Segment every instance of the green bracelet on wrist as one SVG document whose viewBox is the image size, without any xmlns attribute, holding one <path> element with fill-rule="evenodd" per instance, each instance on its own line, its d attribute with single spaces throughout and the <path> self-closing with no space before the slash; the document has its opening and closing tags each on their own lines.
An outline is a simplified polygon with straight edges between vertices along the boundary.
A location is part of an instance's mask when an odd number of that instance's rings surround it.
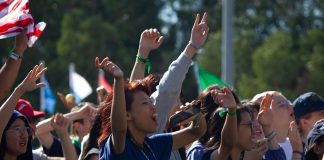
<svg viewBox="0 0 324 160">
<path fill-rule="evenodd" d="M 9 56 L 8 57 L 12 59 L 17 61 L 22 59 L 24 57 L 17 54 L 12 50 L 9 51 Z"/>
<path fill-rule="evenodd" d="M 228 115 L 231 116 L 236 116 L 236 114 L 237 116 L 236 111 L 228 111 Z"/>
<path fill-rule="evenodd" d="M 149 59 L 144 59 L 138 55 L 136 55 L 136 60 L 137 60 L 143 63 L 143 64 L 147 65 L 147 72 L 150 73 L 151 67 L 151 63 Z"/>
</svg>

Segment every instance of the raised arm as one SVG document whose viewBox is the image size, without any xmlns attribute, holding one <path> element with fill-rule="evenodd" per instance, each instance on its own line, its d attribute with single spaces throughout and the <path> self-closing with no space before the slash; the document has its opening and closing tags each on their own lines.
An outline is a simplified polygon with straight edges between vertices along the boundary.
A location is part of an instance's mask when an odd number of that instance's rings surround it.
<svg viewBox="0 0 324 160">
<path fill-rule="evenodd" d="M 226 119 L 222 130 L 221 137 L 221 141 L 219 149 L 214 151 L 218 153 L 213 153 L 212 156 L 218 155 L 213 159 L 219 160 L 228 158 L 232 149 L 236 143 L 238 137 L 237 132 L 238 134 L 237 125 L 237 120 L 236 109 L 237 105 L 235 101 L 234 97 L 232 93 L 228 88 L 224 88 L 224 93 L 222 93 L 215 91 L 211 91 L 211 93 L 215 102 L 219 104 L 220 106 L 225 107 L 228 109 L 228 114 L 226 114 Z"/>
<path fill-rule="evenodd" d="M 202 113 L 198 113 L 193 120 L 192 124 L 188 127 L 186 128 L 172 133 L 173 141 L 173 150 L 176 149 L 178 149 L 184 146 L 193 142 L 203 136 L 206 131 L 206 121 L 203 114 Z M 192 107 L 193 105 L 197 105 L 198 101 L 194 101 L 186 105 L 186 107 Z"/>
<path fill-rule="evenodd" d="M 57 113 L 51 120 L 51 124 L 55 130 L 58 136 L 61 140 L 61 144 L 64 156 L 66 160 L 74 160 L 78 159 L 77 153 L 74 146 L 73 145 L 68 132 L 69 120 L 66 118 L 61 114 Z"/>
<path fill-rule="evenodd" d="M 124 82 L 123 73 L 122 71 L 117 65 L 110 61 L 108 57 L 106 57 L 100 64 L 99 59 L 100 58 L 96 58 L 96 64 L 97 68 L 99 68 L 103 69 L 106 73 L 111 75 L 114 77 L 113 96 L 111 112 L 111 122 L 112 138 L 112 142 L 113 150 L 115 154 L 119 154 L 123 152 L 125 147 L 126 134 L 127 130 L 126 108 L 126 104 L 124 86 Z"/>
<path fill-rule="evenodd" d="M 168 69 L 164 74 L 160 81 L 159 85 L 157 86 L 157 90 L 151 95 L 154 104 L 157 108 L 158 115 L 158 121 L 159 125 L 156 133 L 163 133 L 168 118 L 168 114 L 175 103 L 181 91 L 182 85 L 186 75 L 192 62 L 192 59 L 196 53 L 198 48 L 202 47 L 206 40 L 208 33 L 209 29 L 206 23 L 207 17 L 207 13 L 204 13 L 203 17 L 200 22 L 200 16 L 201 15 L 197 14 L 196 19 L 191 32 L 191 36 L 190 40 L 188 44 L 184 50 L 176 60 L 172 62 Z"/>
<path fill-rule="evenodd" d="M 53 118 L 49 118 L 47 119 L 42 121 L 37 124 L 36 135 L 41 144 L 46 148 L 49 149 L 52 145 L 54 141 L 54 137 L 51 132 L 54 129 L 51 124 L 51 119 Z M 97 111 L 96 109 L 89 105 L 87 105 L 76 111 L 65 114 L 63 116 L 69 120 L 72 121 L 79 119 L 91 117 L 94 117 Z"/>
<path fill-rule="evenodd" d="M 153 50 L 157 49 L 162 43 L 164 39 L 164 37 L 160 35 L 160 34 L 158 30 L 154 28 L 155 29 L 150 28 L 152 29 L 147 29 L 143 31 L 140 38 L 138 51 L 137 53 L 137 57 L 130 77 L 130 81 L 136 80 L 143 79 L 145 75 L 145 70 L 146 64 L 140 61 L 139 59 L 141 59 L 148 60 L 150 52 Z"/>
<path fill-rule="evenodd" d="M 22 95 L 26 92 L 32 91 L 41 87 L 45 86 L 45 84 L 44 83 L 40 83 L 36 84 L 36 82 L 40 77 L 46 70 L 47 68 L 42 69 L 42 64 L 38 65 L 36 65 L 28 74 L 24 80 L 18 85 L 10 96 L 3 104 L 0 109 L 0 115 L 1 119 L 0 128 L 0 137 L 2 137 L 3 132 L 13 112 L 18 101 Z"/>
<path fill-rule="evenodd" d="M 272 98 L 270 94 L 266 94 L 266 95 L 261 102 L 260 106 L 260 110 L 257 118 L 260 123 L 262 126 L 264 133 L 268 139 L 268 145 L 269 149 L 274 150 L 279 149 L 280 147 L 276 138 L 276 134 L 274 131 L 273 124 L 274 118 L 273 120 L 273 115 L 274 113 L 272 109 L 271 111 L 272 105 Z"/>
<path fill-rule="evenodd" d="M 21 58 L 16 60 L 15 60 L 12 58 L 8 58 L 6 62 L 2 67 L 0 71 L 0 102 L 3 102 L 7 97 L 13 85 L 16 80 L 22 60 Z M 17 55 L 22 57 L 27 47 L 27 37 L 25 34 L 21 34 L 17 36 L 15 41 L 15 45 L 13 49 L 13 52 Z"/>
</svg>

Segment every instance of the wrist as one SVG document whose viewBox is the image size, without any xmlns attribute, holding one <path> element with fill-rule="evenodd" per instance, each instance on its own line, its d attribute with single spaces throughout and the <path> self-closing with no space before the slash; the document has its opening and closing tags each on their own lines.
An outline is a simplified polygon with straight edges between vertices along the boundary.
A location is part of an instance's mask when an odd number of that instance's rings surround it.
<svg viewBox="0 0 324 160">
<path fill-rule="evenodd" d="M 189 46 L 197 50 L 201 48 L 201 46 L 194 43 L 190 40 L 188 44 Z"/>
<path fill-rule="evenodd" d="M 22 56 L 25 51 L 27 48 L 28 47 L 14 47 L 12 51 L 16 53 L 18 55 Z"/>
<path fill-rule="evenodd" d="M 143 59 L 147 59 L 151 50 L 150 49 L 146 49 L 141 47 L 138 49 L 137 55 L 143 58 Z"/>
</svg>

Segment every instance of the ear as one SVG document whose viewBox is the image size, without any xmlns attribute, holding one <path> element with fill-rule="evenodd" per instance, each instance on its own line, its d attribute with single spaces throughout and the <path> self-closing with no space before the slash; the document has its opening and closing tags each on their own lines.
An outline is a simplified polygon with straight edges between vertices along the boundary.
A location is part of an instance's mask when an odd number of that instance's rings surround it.
<svg viewBox="0 0 324 160">
<path fill-rule="evenodd" d="M 127 121 L 128 121 L 132 120 L 132 116 L 130 112 L 126 112 L 126 117 Z"/>
</svg>

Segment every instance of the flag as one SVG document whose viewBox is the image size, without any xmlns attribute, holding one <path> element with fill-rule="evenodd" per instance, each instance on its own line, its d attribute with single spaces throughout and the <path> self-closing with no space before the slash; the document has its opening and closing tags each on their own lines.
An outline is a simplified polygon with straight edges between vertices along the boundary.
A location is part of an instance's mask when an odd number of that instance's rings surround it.
<svg viewBox="0 0 324 160">
<path fill-rule="evenodd" d="M 112 91 L 112 88 L 109 83 L 105 80 L 104 73 L 101 69 L 99 69 L 98 78 L 98 87 L 100 86 L 104 86 L 104 87 L 108 94 L 109 93 Z"/>
<path fill-rule="evenodd" d="M 28 38 L 28 42 L 27 43 L 29 47 L 33 46 L 33 45 L 38 38 L 39 38 L 46 26 L 46 23 L 42 22 L 41 22 L 36 25 L 35 26 L 33 18 L 29 11 L 29 4 L 28 0 L 0 0 L 0 39 L 2 39 L 12 37 L 18 35 L 26 29 L 27 29 L 26 33 Z"/>
<path fill-rule="evenodd" d="M 45 75 L 42 75 L 40 79 L 42 83 L 44 83 L 46 84 L 45 87 L 41 88 L 41 111 L 46 112 L 48 114 L 54 115 L 55 109 L 56 100 L 54 95 L 47 80 L 46 81 Z"/>
<path fill-rule="evenodd" d="M 220 86 L 224 86 L 228 87 L 228 85 L 224 82 L 214 75 L 201 68 L 195 63 L 194 65 L 195 75 L 197 81 L 197 85 L 198 85 L 200 89 L 200 93 L 202 91 L 211 85 L 212 85 L 216 84 Z"/>
<path fill-rule="evenodd" d="M 91 87 L 84 77 L 75 72 L 74 65 L 72 62 L 69 66 L 69 82 L 70 90 L 75 97 L 76 103 L 78 104 L 81 100 L 85 98 L 92 93 L 92 89 Z"/>
</svg>

